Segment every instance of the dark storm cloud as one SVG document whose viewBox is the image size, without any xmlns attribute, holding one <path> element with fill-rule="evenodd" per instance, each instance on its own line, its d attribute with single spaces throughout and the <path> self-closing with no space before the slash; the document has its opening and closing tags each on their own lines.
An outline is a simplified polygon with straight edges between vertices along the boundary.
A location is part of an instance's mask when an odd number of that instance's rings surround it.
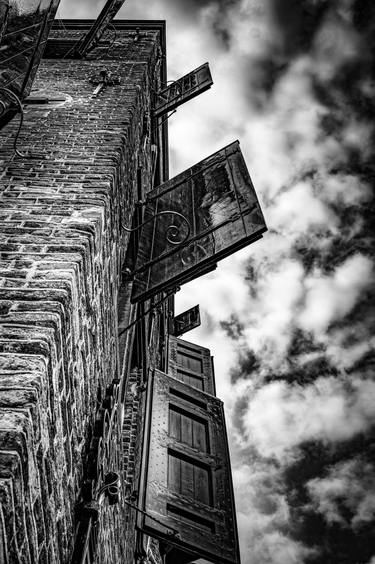
<svg viewBox="0 0 375 564">
<path fill-rule="evenodd" d="M 277 29 L 279 33 L 280 45 L 284 56 L 288 58 L 299 53 L 309 51 L 315 36 L 327 11 L 332 3 L 327 0 L 271 0 L 270 3 L 272 16 Z"/>
<path fill-rule="evenodd" d="M 242 336 L 243 332 L 243 326 L 239 321 L 237 317 L 233 314 L 229 320 L 222 321 L 221 324 L 221 328 L 227 333 L 228 337 L 234 340 L 236 340 Z"/>
<path fill-rule="evenodd" d="M 308 547 L 318 547 L 318 552 L 312 560 L 315 564 L 323 564 L 341 562 L 339 564 L 368 563 L 375 552 L 375 541 L 371 532 L 373 527 L 375 506 L 375 470 L 373 462 L 373 446 L 368 438 L 358 437 L 357 439 L 329 448 L 321 443 L 311 442 L 301 446 L 303 454 L 300 459 L 285 470 L 284 475 L 288 501 L 292 509 L 292 519 L 293 535 L 301 540 Z"/>
</svg>

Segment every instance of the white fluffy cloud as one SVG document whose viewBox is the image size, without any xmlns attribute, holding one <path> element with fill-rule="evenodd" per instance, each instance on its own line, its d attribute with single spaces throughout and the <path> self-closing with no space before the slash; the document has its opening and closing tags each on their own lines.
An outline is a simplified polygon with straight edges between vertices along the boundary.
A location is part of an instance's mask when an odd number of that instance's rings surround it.
<svg viewBox="0 0 375 564">
<path fill-rule="evenodd" d="M 371 522 L 375 517 L 375 469 L 372 463 L 363 460 L 359 458 L 334 465 L 325 477 L 312 479 L 306 484 L 315 510 L 322 514 L 328 523 L 336 522 L 351 526 L 355 530 Z"/>
<path fill-rule="evenodd" d="M 248 325 L 243 334 L 249 347 L 257 353 L 264 355 L 264 362 L 275 369 L 284 358 L 289 347 L 293 329 L 293 318 L 295 310 L 303 295 L 303 287 L 302 283 L 304 273 L 303 268 L 299 262 L 290 259 L 281 261 L 276 268 L 272 268 L 267 271 L 263 271 L 258 283 L 256 297 L 249 303 L 248 318 Z"/>
<path fill-rule="evenodd" d="M 304 283 L 306 290 L 304 307 L 299 316 L 299 323 L 302 328 L 308 331 L 312 331 L 318 336 L 325 332 L 330 324 L 341 319 L 352 310 L 364 291 L 373 283 L 374 279 L 373 261 L 362 255 L 358 254 L 349 258 L 337 267 L 332 276 L 324 276 L 317 272 L 312 276 L 306 277 Z"/>
<path fill-rule="evenodd" d="M 261 455 L 267 457 L 273 457 L 284 462 L 298 455 L 297 447 L 304 441 L 318 440 L 327 443 L 351 439 L 359 433 L 367 431 L 375 422 L 375 382 L 369 380 L 349 379 L 345 382 L 335 378 L 322 376 L 309 386 L 290 385 L 283 381 L 275 381 L 258 389 L 251 395 L 248 408 L 244 416 L 244 423 L 250 444 L 255 445 Z"/>
</svg>

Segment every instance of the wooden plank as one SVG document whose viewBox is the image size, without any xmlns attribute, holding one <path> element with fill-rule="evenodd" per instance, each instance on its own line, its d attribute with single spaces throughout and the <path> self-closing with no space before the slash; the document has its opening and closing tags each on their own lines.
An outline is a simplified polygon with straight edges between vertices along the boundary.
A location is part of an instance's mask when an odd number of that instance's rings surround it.
<svg viewBox="0 0 375 564">
<path fill-rule="evenodd" d="M 181 442 L 188 444 L 190 446 L 192 446 L 193 440 L 193 422 L 191 418 L 186 415 L 182 414 L 181 415 Z"/>
<path fill-rule="evenodd" d="M 195 500 L 194 483 L 194 465 L 186 460 L 181 459 L 181 488 L 180 493 L 184 496 L 191 499 Z"/>
<path fill-rule="evenodd" d="M 185 376 L 183 380 L 184 381 L 189 385 L 193 387 L 202 391 L 204 391 L 204 385 L 203 380 L 201 377 L 197 377 L 193 375 L 185 374 Z M 182 371 L 178 371 L 179 374 Z"/>
<path fill-rule="evenodd" d="M 197 466 L 195 466 L 194 471 L 194 496 L 195 500 L 207 505 L 211 505 L 211 488 L 209 482 L 209 477 L 207 469 Z"/>
<path fill-rule="evenodd" d="M 173 491 L 177 493 L 181 493 L 181 460 L 177 457 L 170 453 L 169 452 L 168 461 L 168 485 L 171 489 Z"/>
<path fill-rule="evenodd" d="M 203 372 L 202 359 L 198 356 L 192 355 L 187 353 L 178 346 L 177 355 L 177 363 L 181 366 L 185 368 L 189 369 L 195 372 L 201 373 Z"/>
<path fill-rule="evenodd" d="M 179 441 L 181 440 L 181 414 L 179 413 L 174 409 L 169 408 L 169 436 Z"/>
<path fill-rule="evenodd" d="M 192 446 L 198 450 L 202 452 L 208 452 L 207 443 L 207 428 L 205 424 L 196 420 L 193 420 L 192 433 Z"/>
</svg>

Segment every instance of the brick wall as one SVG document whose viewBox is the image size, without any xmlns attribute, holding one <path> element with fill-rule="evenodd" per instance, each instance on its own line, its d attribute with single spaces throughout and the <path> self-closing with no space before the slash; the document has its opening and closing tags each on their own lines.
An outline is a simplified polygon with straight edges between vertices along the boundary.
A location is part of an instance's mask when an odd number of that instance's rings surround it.
<svg viewBox="0 0 375 564">
<path fill-rule="evenodd" d="M 67 94 L 67 102 L 55 106 L 27 106 L 18 145 L 21 151 L 31 153 L 33 158 L 12 158 L 12 141 L 18 126 L 17 117 L 0 133 L 1 196 L 0 333 L 0 537 L 1 562 L 69 562 L 74 542 L 74 508 L 79 495 L 83 471 L 83 462 L 97 405 L 98 389 L 103 390 L 118 375 L 117 300 L 121 266 L 129 237 L 121 228 L 121 222 L 129 224 L 133 209 L 138 161 L 144 164 L 144 183 L 148 185 L 150 144 L 143 136 L 143 114 L 149 111 L 149 84 L 157 56 L 156 33 L 146 33 L 134 44 L 134 32 L 121 32 L 111 50 L 99 49 L 86 60 L 43 60 L 33 89 Z M 101 516 L 100 562 L 122 562 L 126 513 L 121 506 L 105 507 Z M 121 84 L 106 88 L 96 99 L 91 97 L 94 87 L 89 81 L 91 75 L 101 70 L 100 53 L 106 58 L 105 67 L 121 78 Z M 131 471 L 127 460 L 133 461 L 135 445 L 129 444 L 125 464 L 125 484 Z M 135 430 L 137 423 L 131 420 L 131 429 Z M 131 403 L 125 409 L 134 410 Z"/>
</svg>

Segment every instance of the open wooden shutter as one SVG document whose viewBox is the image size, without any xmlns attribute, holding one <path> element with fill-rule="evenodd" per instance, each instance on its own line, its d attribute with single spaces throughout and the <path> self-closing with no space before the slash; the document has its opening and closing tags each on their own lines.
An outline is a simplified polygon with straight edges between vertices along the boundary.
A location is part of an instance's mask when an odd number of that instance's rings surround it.
<svg viewBox="0 0 375 564">
<path fill-rule="evenodd" d="M 213 562 L 225 564 L 238 564 L 239 556 L 230 467 L 222 401 L 156 370 L 150 382 L 149 397 L 151 408 L 148 460 L 144 467 L 145 492 L 144 507 L 145 514 L 139 514 L 139 525 L 142 531 L 165 541 L 170 545 L 198 557 L 206 558 Z"/>
<path fill-rule="evenodd" d="M 215 395 L 215 388 L 213 364 L 209 348 L 208 349 L 173 336 L 169 336 L 168 351 L 168 374 L 188 385 L 210 394 Z"/>
</svg>

